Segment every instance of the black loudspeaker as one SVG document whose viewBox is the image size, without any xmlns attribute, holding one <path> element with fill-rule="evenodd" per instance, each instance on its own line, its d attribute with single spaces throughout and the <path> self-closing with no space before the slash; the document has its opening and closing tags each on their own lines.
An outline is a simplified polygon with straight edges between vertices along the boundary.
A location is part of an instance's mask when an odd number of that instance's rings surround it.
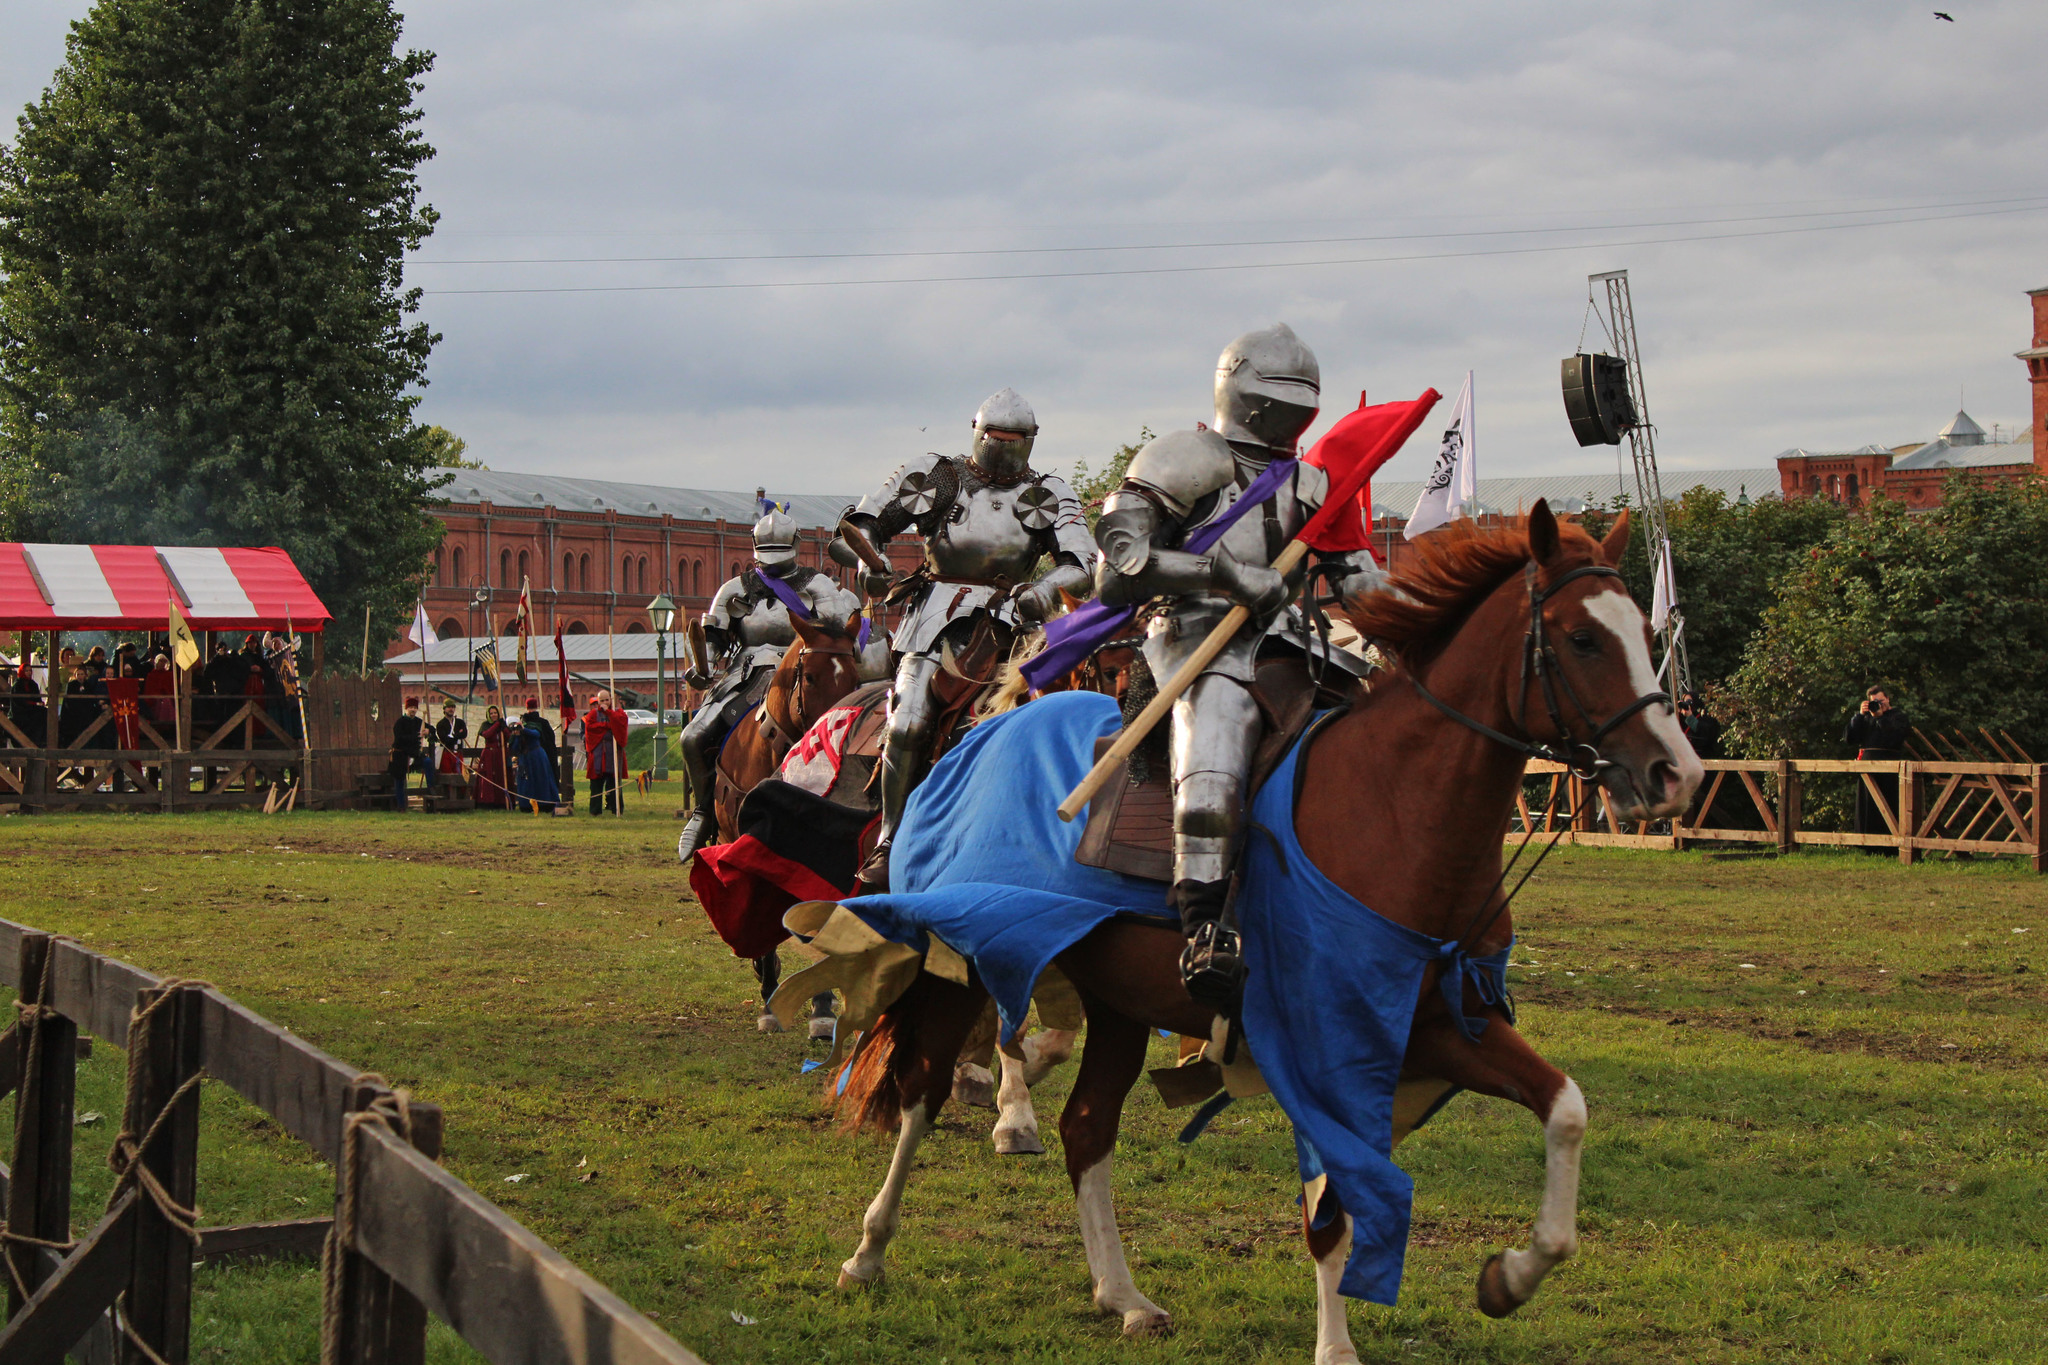
<svg viewBox="0 0 2048 1365">
<path fill-rule="evenodd" d="M 1563 399 L 1574 436 L 1580 445 L 1619 444 L 1624 434 L 1639 423 L 1629 392 L 1625 362 L 1611 355 L 1581 353 L 1561 361 Z"/>
</svg>

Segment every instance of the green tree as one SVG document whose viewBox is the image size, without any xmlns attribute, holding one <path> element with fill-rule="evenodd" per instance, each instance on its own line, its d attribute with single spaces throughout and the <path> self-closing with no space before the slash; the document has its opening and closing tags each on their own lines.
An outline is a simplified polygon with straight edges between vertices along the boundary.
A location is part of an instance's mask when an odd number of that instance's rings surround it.
<svg viewBox="0 0 2048 1365">
<path fill-rule="evenodd" d="M 414 99 L 432 57 L 398 50 L 400 19 L 386 0 L 102 0 L 71 30 L 65 62 L 0 156 L 0 510 L 13 534 L 158 543 L 277 544 L 286 548 L 341 622 L 370 611 L 378 640 L 402 622 L 441 530 L 422 510 L 434 457 L 412 418 L 434 333 L 414 320 L 420 291 L 403 289 L 402 258 L 431 232 L 436 214 L 418 201 L 417 167 L 433 154 L 418 133 Z"/>
<path fill-rule="evenodd" d="M 1156 437 L 1148 426 L 1143 426 L 1135 441 L 1118 446 L 1100 472 L 1093 472 L 1086 461 L 1076 461 L 1071 486 L 1078 499 L 1082 502 L 1089 526 L 1093 527 L 1101 515 L 1101 503 L 1122 481 L 1132 459 L 1141 448 Z"/>
<path fill-rule="evenodd" d="M 479 461 L 466 458 L 464 453 L 467 447 L 465 440 L 439 425 L 426 425 L 417 429 L 419 439 L 427 453 L 429 466 L 445 468 L 487 470 L 488 466 Z"/>
<path fill-rule="evenodd" d="M 1745 507 L 1734 506 L 1720 491 L 1696 485 L 1665 505 L 1671 537 L 1673 573 L 1685 622 L 1685 642 L 1695 684 L 1702 689 L 1723 683 L 1736 671 L 1784 576 L 1806 561 L 1809 550 L 1821 543 L 1850 513 L 1827 499 L 1761 499 Z M 1647 610 L 1654 598 L 1645 518 L 1632 518 L 1630 543 L 1620 566 L 1631 592 Z M 1613 510 L 1587 514 L 1584 523 L 1589 532 L 1603 536 L 1612 524 Z M 1614 512 L 1628 502 L 1618 499 Z"/>
<path fill-rule="evenodd" d="M 1746 757 L 1825 756 L 1838 751 L 1845 720 L 1868 685 L 1883 684 L 1920 727 L 2008 730 L 2032 753 L 2048 752 L 2048 531 L 2048 480 L 1993 484 L 1959 473 L 1950 479 L 1939 509 L 1914 515 L 1887 497 L 1874 498 L 1865 513 L 1844 518 L 1798 569 L 1785 578 L 1728 689 L 1730 740 Z"/>
</svg>

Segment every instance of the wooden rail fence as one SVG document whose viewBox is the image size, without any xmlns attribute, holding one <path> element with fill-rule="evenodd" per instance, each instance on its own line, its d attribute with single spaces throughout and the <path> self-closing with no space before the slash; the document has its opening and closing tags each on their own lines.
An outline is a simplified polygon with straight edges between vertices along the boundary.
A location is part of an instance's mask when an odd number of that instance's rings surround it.
<svg viewBox="0 0 2048 1365">
<path fill-rule="evenodd" d="M 322 1365 L 416 1365 L 423 1360 L 428 1313 L 440 1318 L 494 1365 L 701 1365 L 697 1357 L 439 1165 L 442 1114 L 341 1063 L 202 983 L 160 979 L 59 937 L 0 920 L 0 980 L 20 990 L 19 1017 L 0 1037 L 0 1084 L 17 1095 L 13 1161 L 5 1171 L 0 1259 L 7 1271 L 10 1317 L 0 1335 L 0 1365 L 56 1365 L 68 1354 L 90 1365 L 185 1365 L 188 1357 L 193 1262 L 324 1251 Z M 194 1227 L 201 1078 L 232 1088 L 329 1161 L 337 1172 L 336 1218 L 233 1227 Z M 74 1087 L 81 1032 L 128 1050 L 127 1102 L 114 1156 L 119 1179 L 107 1210 L 83 1236 L 72 1235 L 71 1177 Z"/>
<path fill-rule="evenodd" d="M 1579 845 L 1680 850 L 1701 842 L 1738 842 L 1790 850 L 1806 844 L 1893 848 L 1906 864 L 1930 853 L 2021 856 L 2029 859 L 2035 872 L 2048 872 L 2048 841 L 2044 841 L 2044 815 L 2048 815 L 2048 765 L 1981 761 L 1782 760 L 1704 760 L 1707 777 L 1684 816 L 1665 823 L 1616 821 L 1603 791 L 1552 762 L 1531 761 L 1528 776 L 1547 780 L 1547 792 L 1518 800 L 1519 827 L 1545 833 L 1564 830 L 1562 841 Z M 1806 779 L 1820 775 L 1852 775 L 1883 819 L 1884 832 L 1861 833 L 1813 828 L 1803 820 L 1802 799 Z"/>
</svg>

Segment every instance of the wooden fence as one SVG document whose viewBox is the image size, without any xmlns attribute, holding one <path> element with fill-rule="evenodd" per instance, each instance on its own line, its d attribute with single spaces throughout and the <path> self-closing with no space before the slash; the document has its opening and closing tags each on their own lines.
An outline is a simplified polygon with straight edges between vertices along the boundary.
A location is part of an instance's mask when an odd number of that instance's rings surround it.
<svg viewBox="0 0 2048 1365">
<path fill-rule="evenodd" d="M 1519 827 L 1545 833 L 1563 829 L 1563 842 L 1584 845 L 1682 850 L 1697 843 L 1732 842 L 1791 850 L 1800 846 L 1836 845 L 1893 848 L 1907 864 L 1929 853 L 2020 856 L 2030 859 L 2035 872 L 2048 872 L 2048 850 L 2044 850 L 2044 813 L 2048 813 L 2048 764 L 1940 760 L 1887 762 L 1787 759 L 1703 761 L 1708 776 L 1687 812 L 1675 821 L 1630 823 L 1614 820 L 1604 792 L 1555 763 L 1531 761 L 1526 772 L 1548 785 L 1532 797 L 1526 790 L 1518 803 Z M 1809 777 L 1851 775 L 1883 820 L 1884 832 L 1862 833 L 1814 828 L 1803 817 L 1803 794 Z"/>
<path fill-rule="evenodd" d="M 437 1164 L 442 1113 L 355 1071 L 201 983 L 160 979 L 58 937 L 0 920 L 0 980 L 20 989 L 19 1019 L 0 1036 L 0 1083 L 17 1095 L 13 1161 L 4 1174 L 5 1231 L 0 1231 L 0 1258 L 8 1272 L 10 1318 L 0 1334 L 0 1365 L 57 1365 L 68 1353 L 89 1365 L 185 1364 L 188 1357 L 193 1262 L 325 1251 L 322 1365 L 414 1365 L 424 1359 L 427 1313 L 442 1319 L 487 1360 L 502 1365 L 699 1365 L 697 1357 Z M 235 1227 L 196 1228 L 199 1085 L 203 1078 L 232 1088 L 329 1161 L 338 1173 L 335 1218 Z M 129 1051 L 127 1100 L 113 1161 L 120 1176 L 105 1214 L 74 1241 L 70 1178 L 75 1074 L 80 1031 Z"/>
</svg>

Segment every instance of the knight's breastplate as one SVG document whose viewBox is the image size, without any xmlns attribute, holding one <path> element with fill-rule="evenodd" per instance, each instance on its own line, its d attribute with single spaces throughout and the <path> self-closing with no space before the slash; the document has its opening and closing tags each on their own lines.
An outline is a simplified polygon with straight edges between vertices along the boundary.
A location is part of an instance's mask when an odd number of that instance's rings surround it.
<svg viewBox="0 0 2048 1365">
<path fill-rule="evenodd" d="M 1038 539 L 1019 516 L 1018 501 L 1042 492 L 1029 480 L 1010 488 L 963 486 L 947 519 L 927 541 L 927 558 L 936 577 L 982 581 L 1001 580 L 1013 583 L 1026 581 L 1041 555 Z"/>
<path fill-rule="evenodd" d="M 1295 493 L 1295 476 L 1291 476 L 1264 506 L 1251 508 L 1242 514 L 1207 553 L 1224 552 L 1240 562 L 1265 565 L 1271 562 L 1307 521 L 1305 511 Z M 1239 482 L 1219 490 L 1208 507 L 1197 506 L 1200 518 L 1189 522 L 1184 530 L 1183 545 L 1204 527 L 1222 519 L 1243 495 L 1247 485 L 1263 471 L 1263 467 L 1239 461 Z"/>
<path fill-rule="evenodd" d="M 789 620 L 788 609 L 779 599 L 755 602 L 748 614 L 735 622 L 734 628 L 740 642 L 750 650 L 763 647 L 777 647 L 786 649 L 797 637 Z"/>
</svg>

